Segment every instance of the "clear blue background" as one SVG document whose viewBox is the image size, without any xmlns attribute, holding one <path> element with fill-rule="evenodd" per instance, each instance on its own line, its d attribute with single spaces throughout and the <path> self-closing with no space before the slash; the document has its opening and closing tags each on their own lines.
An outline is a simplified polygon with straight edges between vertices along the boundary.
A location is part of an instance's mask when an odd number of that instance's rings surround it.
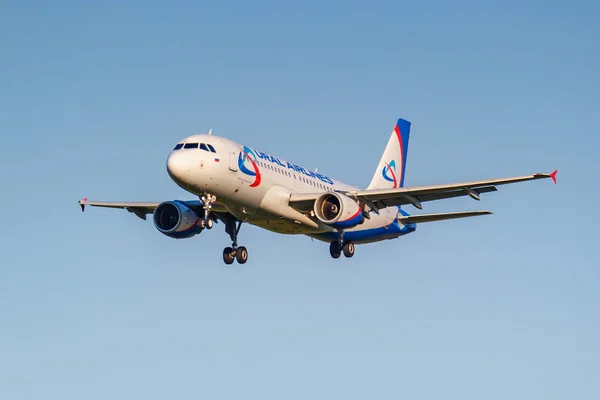
<svg viewBox="0 0 600 400">
<path fill-rule="evenodd" d="M 112 1 L 3 1 L 0 7 L 0 135 L 2 238 L 0 242 L 0 399 L 305 399 L 309 398 L 506 399 L 600 399 L 600 267 L 598 222 L 598 112 L 600 104 L 600 15 L 598 1 L 509 1 L 494 6 L 480 2 L 297 2 L 290 6 L 275 2 Z M 164 162 L 173 145 L 184 136 L 209 130 L 351 183 L 366 187 L 398 116 L 413 121 L 406 180 L 407 186 L 510 176 L 560 169 L 558 186 L 541 180 L 505 187 L 476 203 L 468 198 L 425 204 L 425 212 L 490 209 L 494 216 L 421 225 L 414 234 L 392 241 L 358 247 L 354 259 L 331 260 L 326 245 L 303 237 L 285 237 L 244 225 L 240 242 L 250 249 L 250 261 L 243 267 L 224 267 L 220 253 L 229 241 L 221 226 L 189 240 L 171 240 L 126 211 L 93 209 L 80 213 L 78 199 L 148 201 L 191 198 L 168 179 Z"/>
</svg>

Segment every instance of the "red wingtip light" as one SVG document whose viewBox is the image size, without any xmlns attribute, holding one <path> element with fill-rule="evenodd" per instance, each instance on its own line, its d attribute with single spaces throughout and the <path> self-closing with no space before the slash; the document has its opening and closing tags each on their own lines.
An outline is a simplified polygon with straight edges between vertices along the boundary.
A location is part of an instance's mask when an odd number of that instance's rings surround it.
<svg viewBox="0 0 600 400">
<path fill-rule="evenodd" d="M 557 179 L 556 177 L 558 170 L 554 170 L 551 174 L 550 172 L 550 176 L 554 183 L 555 184 L 557 183 Z"/>
</svg>

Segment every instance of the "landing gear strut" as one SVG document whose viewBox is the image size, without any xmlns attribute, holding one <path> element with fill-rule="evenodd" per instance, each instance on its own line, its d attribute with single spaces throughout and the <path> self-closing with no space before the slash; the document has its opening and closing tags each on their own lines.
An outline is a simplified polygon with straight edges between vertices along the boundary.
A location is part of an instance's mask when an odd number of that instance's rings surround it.
<svg viewBox="0 0 600 400">
<path fill-rule="evenodd" d="M 226 232 L 229 234 L 232 241 L 232 247 L 226 247 L 223 251 L 223 259 L 226 265 L 231 265 L 236 259 L 239 264 L 243 264 L 247 262 L 248 258 L 248 253 L 247 249 L 243 246 L 238 247 L 237 242 L 237 237 L 243 221 L 237 221 L 233 218 L 227 220 L 226 225 Z"/>
<path fill-rule="evenodd" d="M 201 200 L 204 205 L 204 218 L 200 222 L 200 226 L 203 230 L 205 228 L 208 229 L 212 229 L 214 220 L 210 216 L 210 211 L 212 207 L 216 200 L 216 196 L 209 194 L 201 197 Z"/>
<path fill-rule="evenodd" d="M 339 231 L 339 240 L 332 241 L 329 248 L 331 257 L 335 259 L 340 258 L 342 251 L 345 257 L 350 258 L 354 255 L 355 251 L 355 247 L 353 243 L 349 241 L 343 241 L 343 231 Z"/>
</svg>

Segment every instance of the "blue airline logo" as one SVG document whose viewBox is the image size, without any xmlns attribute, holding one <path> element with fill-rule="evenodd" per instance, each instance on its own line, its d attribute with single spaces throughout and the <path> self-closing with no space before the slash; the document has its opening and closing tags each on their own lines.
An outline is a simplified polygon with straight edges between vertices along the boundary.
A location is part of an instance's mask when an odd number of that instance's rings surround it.
<svg viewBox="0 0 600 400">
<path fill-rule="evenodd" d="M 258 169 L 257 163 L 259 159 L 293 171 L 293 172 L 305 175 L 309 177 L 318 179 L 327 184 L 333 185 L 333 181 L 328 177 L 318 173 L 309 170 L 297 165 L 287 162 L 283 162 L 279 159 L 273 156 L 263 152 L 251 149 L 246 146 L 243 149 L 240 153 L 238 161 L 238 165 L 242 173 L 251 176 L 258 176 L 254 183 L 249 186 L 254 187 L 260 185 L 260 173 Z M 252 169 L 246 168 L 246 162 L 248 159 L 252 165 Z"/>
<path fill-rule="evenodd" d="M 239 154 L 238 161 L 238 166 L 241 172 L 247 175 L 256 177 L 255 178 L 254 182 L 250 184 L 250 187 L 256 187 L 260 185 L 261 181 L 261 176 L 260 172 L 256 163 L 257 158 L 255 153 L 248 147 L 244 146 L 241 150 Z M 250 169 L 245 165 L 250 164 Z"/>
<path fill-rule="evenodd" d="M 396 165 L 395 160 L 390 161 L 392 162 L 386 163 L 382 170 L 382 175 L 385 180 L 391 182 L 393 182 L 394 189 L 397 185 L 397 181 L 395 171 L 396 173 Z"/>
</svg>

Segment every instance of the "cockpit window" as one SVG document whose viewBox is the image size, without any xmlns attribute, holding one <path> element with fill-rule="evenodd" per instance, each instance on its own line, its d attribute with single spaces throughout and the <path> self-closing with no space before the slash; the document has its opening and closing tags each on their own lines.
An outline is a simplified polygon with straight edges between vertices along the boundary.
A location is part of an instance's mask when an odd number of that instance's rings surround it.
<svg viewBox="0 0 600 400">
<path fill-rule="evenodd" d="M 207 145 L 211 152 L 216 153 L 215 149 L 214 148 L 211 144 L 209 144 Z"/>
<path fill-rule="evenodd" d="M 209 151 L 205 143 L 201 143 L 200 145 L 200 149 L 201 149 L 208 152 Z"/>
<path fill-rule="evenodd" d="M 184 144 L 180 143 L 176 145 L 174 149 L 174 150 L 178 150 L 182 148 L 184 146 L 182 145 Z"/>
<path fill-rule="evenodd" d="M 184 146 L 185 149 L 198 148 L 198 143 L 186 143 Z"/>
</svg>

